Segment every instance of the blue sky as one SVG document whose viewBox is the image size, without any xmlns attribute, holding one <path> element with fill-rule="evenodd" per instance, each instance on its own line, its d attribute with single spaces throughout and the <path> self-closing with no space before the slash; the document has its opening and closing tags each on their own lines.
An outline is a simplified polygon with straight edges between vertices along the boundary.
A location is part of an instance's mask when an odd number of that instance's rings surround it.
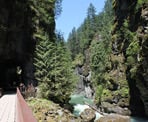
<svg viewBox="0 0 148 122">
<path fill-rule="evenodd" d="M 57 18 L 56 23 L 56 29 L 61 32 L 62 32 L 65 39 L 67 39 L 69 34 L 71 31 L 73 27 L 74 27 L 78 28 L 83 22 L 87 14 L 87 10 L 91 2 L 95 7 L 97 12 L 97 13 L 101 12 L 104 6 L 105 0 L 63 0 L 62 5 L 62 11 L 61 15 Z"/>
</svg>

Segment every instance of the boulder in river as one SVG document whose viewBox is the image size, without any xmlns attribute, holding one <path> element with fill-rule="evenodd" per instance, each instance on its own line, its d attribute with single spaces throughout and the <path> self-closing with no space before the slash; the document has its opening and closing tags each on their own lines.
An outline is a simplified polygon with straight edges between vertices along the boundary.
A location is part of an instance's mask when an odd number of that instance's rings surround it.
<svg viewBox="0 0 148 122">
<path fill-rule="evenodd" d="M 124 107 L 126 108 L 123 108 L 115 104 L 111 104 L 107 102 L 103 102 L 102 105 L 102 107 L 105 113 L 114 113 L 122 115 L 130 115 L 131 113 L 128 108 Z"/>
<path fill-rule="evenodd" d="M 94 121 L 96 117 L 95 111 L 89 108 L 86 109 L 82 112 L 80 116 L 83 121 L 84 122 L 94 122 Z"/>
</svg>

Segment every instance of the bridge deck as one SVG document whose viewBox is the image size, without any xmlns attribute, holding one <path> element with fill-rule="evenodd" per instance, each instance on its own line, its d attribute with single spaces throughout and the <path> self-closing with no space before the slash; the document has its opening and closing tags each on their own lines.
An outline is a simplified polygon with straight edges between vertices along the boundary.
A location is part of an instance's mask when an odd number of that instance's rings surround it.
<svg viewBox="0 0 148 122">
<path fill-rule="evenodd" d="M 0 122 L 15 122 L 15 110 L 16 106 L 15 108 L 16 104 L 16 94 L 8 94 L 10 95 L 5 95 L 0 98 Z"/>
</svg>

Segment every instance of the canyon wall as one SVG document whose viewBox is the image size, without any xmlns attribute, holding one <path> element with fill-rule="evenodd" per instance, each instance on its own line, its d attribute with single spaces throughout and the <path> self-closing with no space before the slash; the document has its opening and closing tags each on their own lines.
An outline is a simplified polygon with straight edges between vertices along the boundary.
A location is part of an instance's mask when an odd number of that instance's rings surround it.
<svg viewBox="0 0 148 122">
<path fill-rule="evenodd" d="M 132 113 L 132 115 L 144 116 L 148 116 L 148 64 L 148 23 L 147 25 L 148 19 L 148 3 L 144 0 L 115 0 L 113 1 L 113 5 L 115 12 L 115 17 L 113 29 L 113 33 L 112 40 L 113 40 L 112 44 L 113 56 L 117 57 L 118 58 L 122 55 L 124 59 L 123 62 L 125 65 L 126 80 L 127 80 L 130 92 L 130 109 Z"/>
</svg>

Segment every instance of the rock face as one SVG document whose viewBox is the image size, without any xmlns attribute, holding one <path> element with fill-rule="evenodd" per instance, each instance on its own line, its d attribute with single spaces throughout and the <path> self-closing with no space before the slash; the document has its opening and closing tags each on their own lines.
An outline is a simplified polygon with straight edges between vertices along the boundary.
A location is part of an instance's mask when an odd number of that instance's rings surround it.
<svg viewBox="0 0 148 122">
<path fill-rule="evenodd" d="M 107 113 L 117 113 L 121 115 L 130 115 L 130 110 L 129 112 L 128 108 L 123 108 L 118 105 L 114 104 L 111 104 L 107 102 L 103 102 L 102 105 L 104 109 L 104 112 Z"/>
<path fill-rule="evenodd" d="M 90 78 L 91 78 L 91 72 L 87 72 L 89 73 L 85 76 L 83 73 L 84 72 L 83 68 L 85 67 L 81 67 L 77 66 L 75 70 L 76 73 L 78 77 L 78 82 L 75 92 L 77 94 L 81 94 L 88 98 L 93 98 L 93 93 L 92 86 Z"/>
<path fill-rule="evenodd" d="M 105 111 L 103 112 L 111 113 L 115 113 L 125 115 L 129 115 L 130 113 L 130 111 L 128 110 L 124 110 L 129 108 L 129 96 L 128 92 L 129 92 L 128 84 L 127 82 L 125 72 L 126 74 L 126 67 L 124 63 L 124 59 L 123 54 L 118 54 L 120 55 L 112 55 L 110 56 L 112 64 L 112 68 L 111 69 L 106 76 L 106 89 L 103 90 L 101 98 L 101 108 Z"/>
<path fill-rule="evenodd" d="M 75 72 L 78 77 L 78 81 L 77 86 L 75 92 L 77 94 L 81 94 L 88 98 L 93 98 L 94 96 L 94 92 L 92 83 L 91 79 L 92 73 L 91 75 L 90 62 L 90 50 L 88 47 L 84 52 L 85 62 L 84 60 L 82 64 L 81 62 L 81 66 L 80 64 L 78 65 L 77 63 L 75 70 Z"/>
<path fill-rule="evenodd" d="M 131 1 L 125 0 L 114 0 L 113 5 L 115 12 L 115 17 L 113 33 L 113 40 L 112 44 L 114 56 L 116 56 L 118 59 L 120 55 L 123 55 L 124 61 L 123 59 L 123 64 L 125 64 L 126 79 L 128 82 L 129 87 L 130 91 L 130 109 L 132 113 L 132 115 L 137 115 L 144 116 L 142 115 L 148 116 L 148 64 L 148 35 L 148 1 L 142 0 L 144 1 L 136 0 L 129 0 Z"/>
<path fill-rule="evenodd" d="M 20 84 L 18 83 L 20 82 L 24 82 L 26 86 L 28 84 L 33 83 L 34 78 L 33 73 L 33 59 L 32 59 L 35 46 L 35 41 L 32 36 L 33 34 L 34 28 L 33 28 L 31 16 L 33 16 L 33 13 L 27 2 L 23 1 L 14 0 L 4 1 L 6 0 L 1 0 L 0 3 L 0 60 L 0 87 L 7 87 L 5 88 L 11 87 L 15 84 Z M 21 70 L 20 75 L 17 71 L 17 69 Z M 20 81 L 18 82 L 15 81 Z"/>
</svg>

